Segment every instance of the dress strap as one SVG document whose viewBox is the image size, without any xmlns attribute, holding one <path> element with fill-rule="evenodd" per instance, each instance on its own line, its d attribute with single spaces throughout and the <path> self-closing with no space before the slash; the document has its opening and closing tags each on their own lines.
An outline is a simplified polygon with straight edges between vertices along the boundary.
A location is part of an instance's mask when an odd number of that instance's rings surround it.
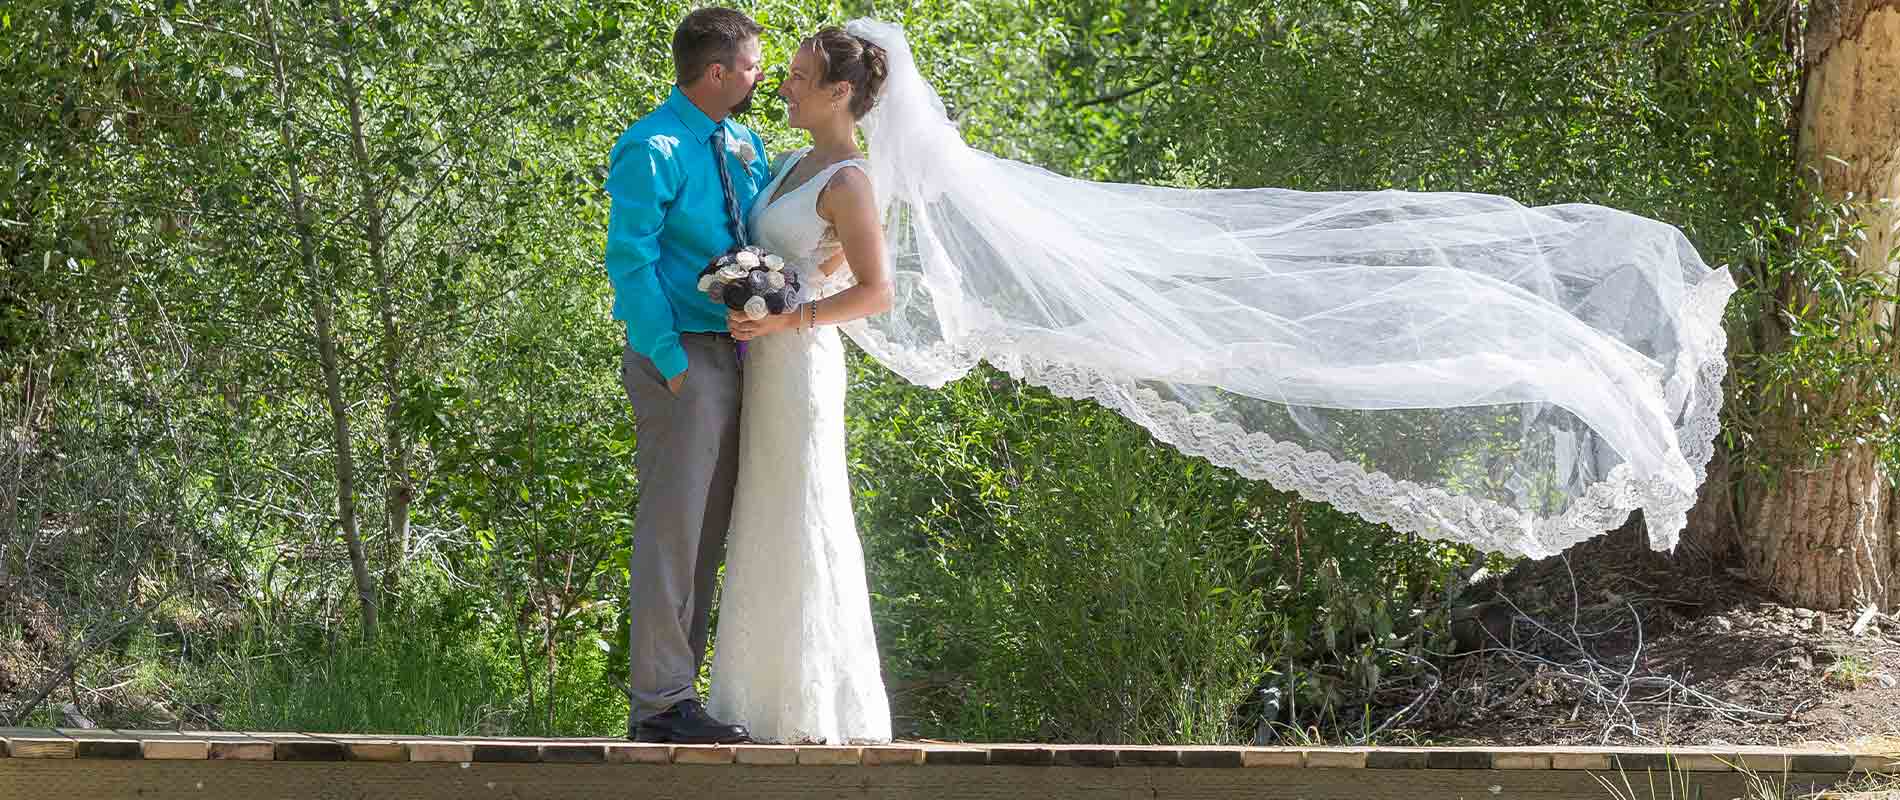
<svg viewBox="0 0 1900 800">
<path fill-rule="evenodd" d="M 846 166 L 856 166 L 862 171 L 868 172 L 868 162 L 862 159 L 845 159 L 829 165 L 823 170 L 826 175 L 833 173 Z"/>
<path fill-rule="evenodd" d="M 848 166 L 855 166 L 868 177 L 870 172 L 868 163 L 863 159 L 846 159 L 828 165 L 810 180 L 816 183 L 818 194 L 821 194 L 829 188 L 829 180 L 841 169 Z"/>
</svg>

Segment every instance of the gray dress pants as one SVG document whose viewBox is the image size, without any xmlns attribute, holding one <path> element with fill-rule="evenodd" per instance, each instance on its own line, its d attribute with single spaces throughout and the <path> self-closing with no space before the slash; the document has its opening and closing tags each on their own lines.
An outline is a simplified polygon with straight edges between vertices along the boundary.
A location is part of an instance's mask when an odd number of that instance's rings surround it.
<svg viewBox="0 0 1900 800">
<path fill-rule="evenodd" d="M 696 695 L 695 680 L 707 651 L 709 618 L 717 572 L 724 554 L 737 473 L 741 378 L 733 340 L 725 334 L 682 334 L 689 365 L 683 387 L 676 397 L 652 361 L 628 348 L 623 353 L 622 382 L 636 416 L 637 443 L 636 464 L 640 489 L 630 561 L 629 735 L 642 720 Z"/>
</svg>

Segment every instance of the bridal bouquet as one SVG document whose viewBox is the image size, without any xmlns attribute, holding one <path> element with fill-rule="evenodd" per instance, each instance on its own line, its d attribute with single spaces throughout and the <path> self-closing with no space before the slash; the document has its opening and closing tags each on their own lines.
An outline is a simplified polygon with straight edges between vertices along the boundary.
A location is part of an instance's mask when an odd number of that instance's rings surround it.
<svg viewBox="0 0 1900 800">
<path fill-rule="evenodd" d="M 698 288 L 712 301 L 744 314 L 751 320 L 759 320 L 770 314 L 786 313 L 796 307 L 800 284 L 795 272 L 786 270 L 783 259 L 756 246 L 736 247 L 714 260 L 700 274 Z"/>
</svg>

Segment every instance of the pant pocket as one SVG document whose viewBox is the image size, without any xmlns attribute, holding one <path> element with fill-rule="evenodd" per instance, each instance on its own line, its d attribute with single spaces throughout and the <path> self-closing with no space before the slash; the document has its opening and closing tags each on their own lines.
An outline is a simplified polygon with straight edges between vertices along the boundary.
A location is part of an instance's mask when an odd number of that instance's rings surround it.
<svg viewBox="0 0 1900 800">
<path fill-rule="evenodd" d="M 665 388 L 668 382 L 649 357 L 627 349 L 623 354 L 622 375 L 623 383 L 638 380 Z"/>
</svg>

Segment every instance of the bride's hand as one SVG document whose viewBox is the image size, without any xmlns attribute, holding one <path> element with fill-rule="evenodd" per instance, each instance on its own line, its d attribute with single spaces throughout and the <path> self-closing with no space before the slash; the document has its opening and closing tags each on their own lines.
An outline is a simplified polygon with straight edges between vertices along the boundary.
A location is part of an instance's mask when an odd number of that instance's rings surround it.
<svg viewBox="0 0 1900 800">
<path fill-rule="evenodd" d="M 757 321 L 749 319 L 742 311 L 728 311 L 728 329 L 736 340 L 747 341 L 794 328 L 799 318 L 798 314 L 770 314 Z"/>
</svg>

